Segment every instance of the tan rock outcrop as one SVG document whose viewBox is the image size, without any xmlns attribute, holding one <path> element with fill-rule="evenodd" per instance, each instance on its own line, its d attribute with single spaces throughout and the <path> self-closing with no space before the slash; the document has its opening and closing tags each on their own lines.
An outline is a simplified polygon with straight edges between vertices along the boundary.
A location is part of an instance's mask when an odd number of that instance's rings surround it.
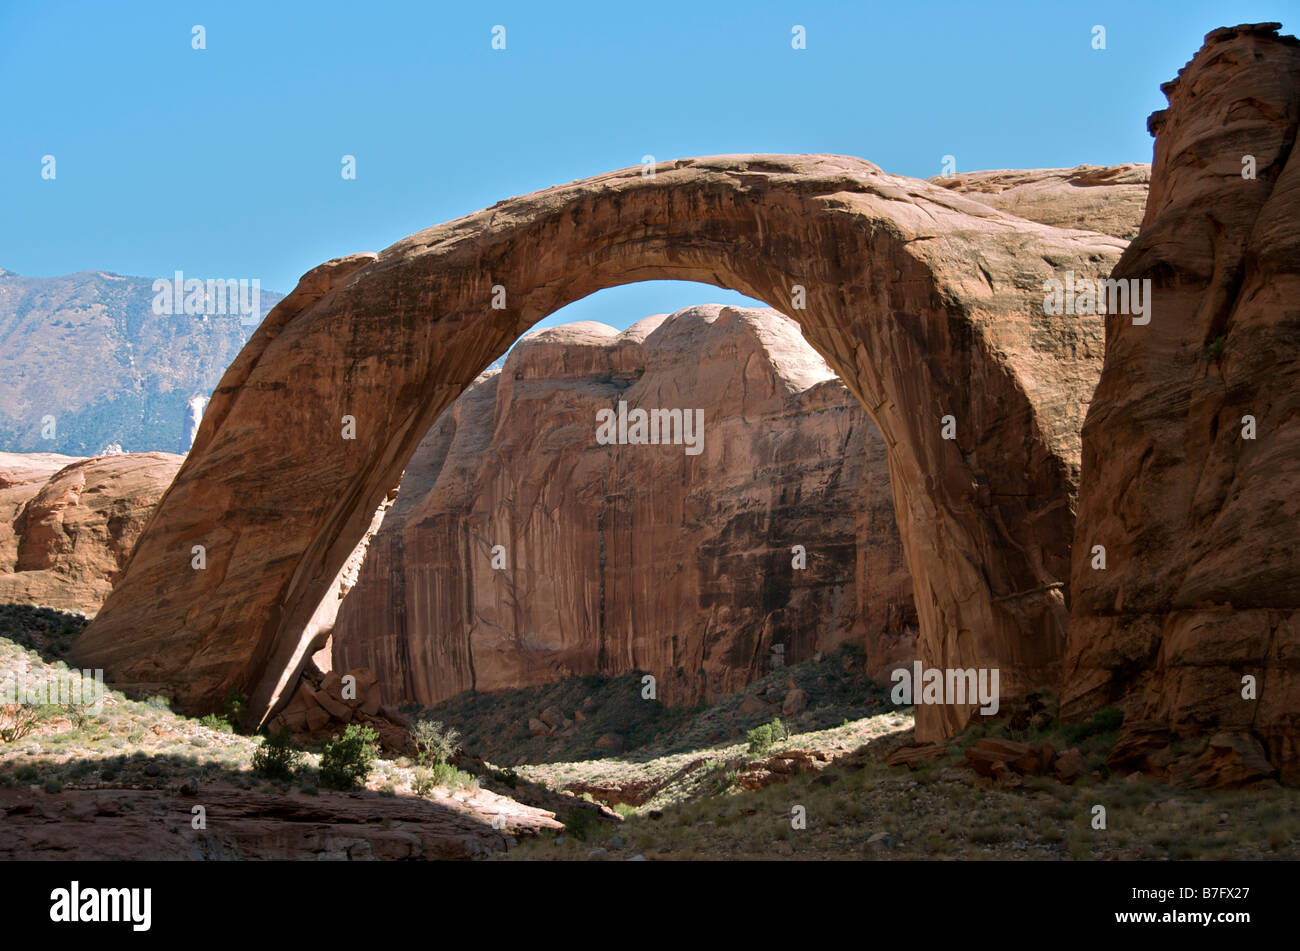
<svg viewBox="0 0 1300 951">
<path fill-rule="evenodd" d="M 210 828 L 194 830 L 191 810 L 196 800 L 165 789 L 70 789 L 55 797 L 27 789 L 0 789 L 0 817 L 6 833 L 0 840 L 0 859 L 65 859 L 71 853 L 86 861 L 159 860 L 469 860 L 507 851 L 515 840 L 564 829 L 553 813 L 482 789 L 456 796 L 437 789 L 426 797 L 384 796 L 368 791 L 347 795 L 272 794 L 221 783 L 204 784 L 198 798 L 211 818 Z"/>
<path fill-rule="evenodd" d="M 792 664 L 849 640 L 866 648 L 868 671 L 879 679 L 915 658 L 915 608 L 892 508 L 885 443 L 858 402 L 802 338 L 796 322 L 774 311 L 707 305 L 641 321 L 622 334 L 603 324 L 579 323 L 529 334 L 513 348 L 502 372 L 483 375 L 449 409 L 420 444 L 403 479 L 398 501 L 373 540 L 356 586 L 342 604 L 332 637 L 332 666 L 374 668 L 389 697 L 431 705 L 467 689 L 494 690 L 545 683 L 576 674 L 652 671 L 664 702 L 711 702 L 770 671 L 777 659 Z M 602 445 L 595 442 L 596 414 L 621 400 L 633 408 L 711 408 L 698 457 L 675 445 Z M 491 548 L 504 547 L 506 570 L 492 568 Z M 544 710 L 539 719 L 558 729 L 562 714 Z M 796 544 L 805 548 L 806 567 L 794 567 Z"/>
<path fill-rule="evenodd" d="M 1222 731 L 1255 734 L 1287 782 L 1300 782 L 1300 561 L 1297 554 L 1300 490 L 1300 163 L 1295 148 L 1300 115 L 1300 44 L 1271 25 L 1216 30 L 1176 80 L 1164 86 L 1170 107 L 1150 117 L 1156 139 L 1150 199 L 1140 232 L 1115 269 L 1114 278 L 1151 281 L 1153 306 L 1150 324 L 1135 326 L 1127 316 L 1108 317 L 1105 366 L 1084 426 L 1083 477 L 1074 549 L 1073 596 L 1062 710 L 1076 716 L 1114 702 L 1127 712 L 1120 745 L 1143 770 L 1159 740 Z"/>
<path fill-rule="evenodd" d="M 1137 234 L 1146 207 L 1150 177 L 1150 165 L 1129 163 L 1115 166 L 1085 165 L 1070 169 L 1002 170 L 959 173 L 931 178 L 930 182 L 966 195 L 985 204 L 1024 218 L 1060 227 L 1098 231 L 1128 240 Z"/>
<path fill-rule="evenodd" d="M 235 685 L 249 695 L 253 718 L 262 719 L 288 700 L 300 672 L 334 623 L 338 575 L 419 443 L 442 411 L 526 329 L 561 306 L 608 285 L 658 278 L 696 280 L 733 288 L 793 315 L 809 341 L 871 413 L 888 447 L 896 516 L 917 595 L 920 654 L 930 666 L 998 667 L 1007 697 L 1056 680 L 1062 651 L 1081 415 L 1097 380 L 1101 319 L 1042 314 L 1042 282 L 1064 269 L 1104 275 L 1124 248 L 1121 239 L 1018 219 L 939 186 L 887 174 L 862 159 L 813 155 L 687 159 L 618 171 L 517 198 L 404 239 L 381 253 L 340 258 L 310 272 L 261 324 L 213 394 L 193 448 L 132 555 L 124 576 L 74 650 L 77 663 L 105 668 L 109 679 L 133 680 L 143 659 L 172 685 L 185 710 L 210 709 Z M 964 724 L 974 708 L 936 705 L 919 709 L 917 736 L 931 739 Z M 189 549 L 206 544 L 209 570 L 190 570 Z"/>
<path fill-rule="evenodd" d="M 183 457 L 167 453 L 116 454 L 85 459 L 51 454 L 0 453 L 0 603 L 31 602 L 64 610 L 94 614 L 105 598 L 157 502 L 180 467 Z"/>
</svg>

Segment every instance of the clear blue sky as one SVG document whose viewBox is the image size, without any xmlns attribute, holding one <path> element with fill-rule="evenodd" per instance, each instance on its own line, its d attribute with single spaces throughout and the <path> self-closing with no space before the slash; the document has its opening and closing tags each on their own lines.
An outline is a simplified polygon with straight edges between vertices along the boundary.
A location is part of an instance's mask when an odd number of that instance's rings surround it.
<svg viewBox="0 0 1300 951">
<path fill-rule="evenodd" d="M 258 277 L 265 288 L 288 292 L 302 272 L 335 255 L 384 247 L 414 231 L 538 188 L 656 159 L 736 152 L 829 152 L 863 156 L 894 173 L 929 178 L 952 153 L 959 171 L 1150 161 L 1146 115 L 1165 104 L 1158 84 L 1174 77 L 1212 27 L 1277 19 L 1296 31 L 1293 2 L 862 2 L 445 3 L 427 2 L 20 2 L 0 0 L 0 88 L 6 93 L 0 154 L 0 267 L 38 277 L 94 268 L 145 276 Z M 595 318 L 623 327 L 648 313 L 739 295 L 698 285 L 658 282 L 602 291 L 547 322 Z M 340 177 L 342 155 L 356 155 L 357 180 Z M 41 180 L 41 158 L 55 155 L 57 179 Z M 206 51 L 190 48 L 193 25 L 206 27 Z M 807 49 L 791 49 L 791 28 L 806 27 Z M 506 50 L 491 49 L 491 29 L 506 26 Z M 1092 27 L 1105 26 L 1107 50 L 1092 49 Z"/>
</svg>

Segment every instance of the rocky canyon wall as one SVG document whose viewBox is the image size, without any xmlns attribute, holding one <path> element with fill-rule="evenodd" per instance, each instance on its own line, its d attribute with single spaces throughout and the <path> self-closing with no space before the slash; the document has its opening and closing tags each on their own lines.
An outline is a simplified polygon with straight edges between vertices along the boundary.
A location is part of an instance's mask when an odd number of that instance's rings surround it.
<svg viewBox="0 0 1300 951">
<path fill-rule="evenodd" d="M 491 690 L 549 682 L 568 675 L 643 669 L 657 674 L 660 697 L 670 702 L 712 701 L 770 670 L 776 653 L 791 663 L 848 640 L 865 647 L 868 671 L 878 676 L 914 658 L 917 621 L 893 508 L 884 441 L 862 407 L 806 342 L 795 322 L 775 311 L 709 305 L 644 319 L 622 334 L 601 323 L 578 323 L 528 334 L 512 350 L 502 371 L 481 375 L 435 424 L 410 460 L 396 501 L 369 546 L 358 580 L 341 606 L 331 642 L 335 669 L 372 668 L 387 698 L 431 704 L 468 689 Z M 626 406 L 706 411 L 701 453 L 693 455 L 682 445 L 600 445 L 596 439 L 597 411 Z M 806 569 L 793 567 L 795 545 L 806 549 Z M 494 545 L 500 545 L 506 569 L 492 568 Z"/>
<path fill-rule="evenodd" d="M 1084 424 L 1081 490 L 1073 553 L 1073 599 L 1064 682 L 1065 710 L 1078 716 L 1107 703 L 1121 703 L 1127 714 L 1120 750 L 1125 763 L 1152 772 L 1176 770 L 1170 739 L 1222 730 L 1210 745 L 1247 771 L 1266 772 L 1262 751 L 1291 783 L 1300 782 L 1300 564 L 1296 551 L 1300 506 L 1300 159 L 1294 151 L 1300 116 L 1300 44 L 1270 24 L 1215 30 L 1203 48 L 1165 89 L 1170 106 L 1149 119 L 1156 142 L 1150 196 L 1141 230 L 1114 270 L 1115 278 L 1151 282 L 1151 323 L 1137 326 L 1126 316 L 1107 317 L 1104 369 Z"/>
</svg>

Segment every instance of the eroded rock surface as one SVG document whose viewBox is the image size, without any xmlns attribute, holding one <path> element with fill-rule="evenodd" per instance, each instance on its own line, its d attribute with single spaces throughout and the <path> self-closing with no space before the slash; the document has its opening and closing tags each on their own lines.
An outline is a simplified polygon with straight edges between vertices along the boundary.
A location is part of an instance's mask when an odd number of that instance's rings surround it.
<svg viewBox="0 0 1300 951">
<path fill-rule="evenodd" d="M 893 512 L 885 443 L 858 402 L 803 339 L 796 322 L 774 311 L 706 305 L 642 320 L 624 333 L 590 321 L 531 333 L 512 349 L 503 371 L 481 375 L 439 420 L 410 459 L 397 501 L 370 545 L 359 579 L 340 610 L 331 641 L 334 668 L 371 668 L 390 701 L 438 702 L 468 689 L 497 690 L 546 683 L 576 674 L 652 671 L 665 702 L 712 702 L 771 670 L 776 656 L 791 664 L 850 640 L 865 647 L 868 672 L 880 679 L 915 658 L 916 611 Z M 634 408 L 708 409 L 699 455 L 680 445 L 599 445 L 596 440 L 596 414 L 622 401 Z M 503 545 L 506 569 L 493 569 L 491 548 Z M 806 568 L 794 568 L 796 544 L 806 550 Z"/>
<path fill-rule="evenodd" d="M 1154 303 L 1151 323 L 1135 326 L 1127 316 L 1108 317 L 1105 366 L 1084 427 L 1083 476 L 1074 552 L 1072 613 L 1064 690 L 1065 711 L 1078 715 L 1108 703 L 1120 703 L 1128 713 L 1119 745 L 1146 770 L 1174 767 L 1146 755 L 1183 735 L 1213 733 L 1222 750 L 1236 748 L 1221 734 L 1239 733 L 1241 750 L 1259 740 L 1288 783 L 1300 782 L 1300 559 L 1297 555 L 1297 524 L 1300 519 L 1300 160 L 1294 151 L 1300 116 L 1300 43 L 1269 25 L 1216 30 L 1176 79 L 1164 86 L 1170 105 L 1149 120 L 1156 139 L 1150 198 L 1140 233 L 1116 267 L 1114 277 L 1151 281 Z M 1244 677 L 1254 678 L 1255 700 L 1244 697 Z M 1098 568 L 1094 546 L 1105 547 L 1105 569 Z M 1255 177 L 1242 176 L 1253 157 Z"/>
<path fill-rule="evenodd" d="M 514 838 L 563 829 L 552 812 L 525 805 L 483 789 L 455 797 L 435 792 L 428 798 L 382 796 L 370 791 L 348 794 L 263 793 L 223 783 L 204 784 L 197 798 L 166 789 L 69 789 L 56 796 L 30 789 L 0 790 L 0 818 L 6 834 L 0 838 L 0 858 L 32 860 L 65 859 L 74 855 L 78 861 L 139 860 L 439 860 L 480 858 L 508 849 Z M 194 830 L 192 806 L 204 806 L 206 829 Z"/>
<path fill-rule="evenodd" d="M 1085 165 L 1070 169 L 1004 170 L 967 172 L 931 178 L 930 182 L 966 195 L 985 204 L 1024 218 L 1060 227 L 1098 231 L 1128 240 L 1137 234 L 1146 207 L 1151 167 L 1147 164 L 1130 163 L 1116 166 Z"/>
<path fill-rule="evenodd" d="M 183 457 L 165 452 L 108 455 L 85 459 L 52 454 L 0 453 L 0 603 L 35 603 L 64 610 L 94 613 L 105 599 L 159 498 L 179 469 Z"/>
</svg>

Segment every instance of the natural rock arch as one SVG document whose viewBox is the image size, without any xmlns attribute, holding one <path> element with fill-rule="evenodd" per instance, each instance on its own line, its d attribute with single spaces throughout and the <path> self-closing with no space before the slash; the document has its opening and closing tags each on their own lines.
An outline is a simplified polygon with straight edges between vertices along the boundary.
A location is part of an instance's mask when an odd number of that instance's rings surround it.
<svg viewBox="0 0 1300 951">
<path fill-rule="evenodd" d="M 530 326 L 562 306 L 604 287 L 650 279 L 691 279 L 737 290 L 790 314 L 872 415 L 889 445 L 893 493 L 921 620 L 920 653 L 927 666 L 1000 667 L 1003 697 L 1056 680 L 1065 640 L 1066 594 L 1083 415 L 1098 377 L 1103 346 L 1101 318 L 1043 315 L 1042 282 L 1063 270 L 1099 276 L 1110 271 L 1125 243 L 1103 234 L 1058 229 L 1009 216 L 932 184 L 885 174 L 864 160 L 835 156 L 728 156 L 661 163 L 652 176 L 633 168 L 533 193 L 410 236 L 379 254 L 358 254 L 317 267 L 269 314 L 218 385 L 186 462 L 155 513 L 114 591 L 75 649 L 77 663 L 104 668 L 110 681 L 166 683 L 189 711 L 215 708 L 233 685 L 250 695 L 250 713 L 262 720 L 289 697 L 303 664 L 322 643 L 337 609 L 336 577 L 425 431 L 463 388 Z M 965 723 L 967 707 L 918 707 L 918 737 L 938 737 Z M 956 440 L 941 439 L 941 417 L 955 417 Z M 343 416 L 356 418 L 356 440 L 341 439 Z M 206 568 L 190 567 L 195 545 L 205 547 Z M 505 287 L 505 309 L 491 308 L 494 286 Z M 791 301 L 795 284 L 807 291 L 804 310 Z"/>
</svg>

